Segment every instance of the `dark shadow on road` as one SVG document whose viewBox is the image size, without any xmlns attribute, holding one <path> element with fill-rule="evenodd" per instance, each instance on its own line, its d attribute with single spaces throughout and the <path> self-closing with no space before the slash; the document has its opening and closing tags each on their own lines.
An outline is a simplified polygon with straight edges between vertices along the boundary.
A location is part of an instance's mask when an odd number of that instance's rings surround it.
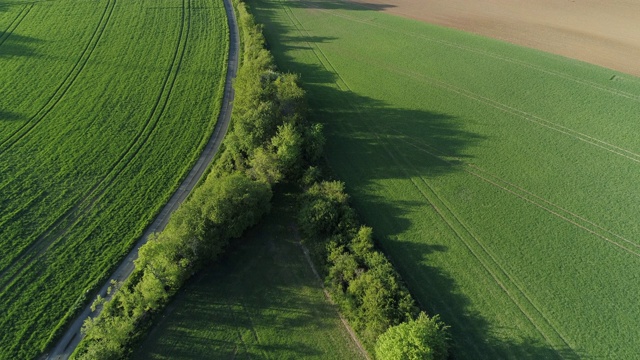
<svg viewBox="0 0 640 360">
<path fill-rule="evenodd" d="M 375 99 L 352 92 L 321 57 L 316 46 L 341 39 L 311 35 L 306 37 L 282 15 L 282 7 L 318 9 L 342 9 L 372 11 L 384 9 L 338 1 L 293 1 L 249 0 L 248 3 L 258 22 L 264 25 L 264 33 L 278 65 L 282 70 L 300 74 L 304 88 L 307 92 L 311 119 L 325 124 L 325 134 L 328 138 L 326 150 L 329 165 L 346 184 L 358 210 L 374 229 L 377 238 L 383 239 L 383 250 L 393 258 L 392 254 L 413 254 L 417 260 L 408 266 L 398 260 L 395 264 L 424 309 L 432 314 L 439 313 L 452 327 L 454 349 L 452 358 L 468 358 L 472 353 L 488 358 L 550 359 L 564 358 L 575 359 L 582 355 L 569 348 L 558 348 L 527 337 L 508 339 L 496 335 L 497 329 L 479 314 L 472 311 L 470 299 L 457 288 L 455 279 L 442 269 L 429 265 L 428 259 L 430 254 L 449 251 L 445 245 L 427 245 L 396 238 L 412 226 L 410 214 L 425 206 L 424 201 L 394 201 L 376 195 L 380 181 L 386 179 L 407 179 L 414 176 L 431 178 L 459 171 L 459 161 L 468 158 L 468 149 L 479 145 L 484 139 L 479 135 L 465 131 L 458 118 L 437 112 L 397 108 L 380 99 Z M 297 60 L 289 55 L 291 50 L 309 50 L 309 59 Z M 346 168 L 350 169 L 349 174 L 338 171 Z"/>
</svg>

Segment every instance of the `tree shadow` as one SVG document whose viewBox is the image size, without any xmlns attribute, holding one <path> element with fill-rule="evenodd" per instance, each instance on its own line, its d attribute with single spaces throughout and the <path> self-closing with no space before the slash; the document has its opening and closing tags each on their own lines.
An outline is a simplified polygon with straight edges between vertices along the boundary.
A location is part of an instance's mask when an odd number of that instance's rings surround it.
<svg viewBox="0 0 640 360">
<path fill-rule="evenodd" d="M 21 114 L 0 110 L 0 122 L 8 121 L 12 122 L 13 121 L 19 121 L 24 120 L 27 118 Z"/>
<path fill-rule="evenodd" d="M 302 8 L 332 10 L 345 10 L 368 11 L 372 10 L 375 11 L 383 11 L 383 10 L 396 7 L 396 5 L 390 4 L 381 4 L 371 3 L 364 1 L 352 2 L 340 0 L 297 0 L 288 3 L 287 6 L 298 8 Z"/>
<path fill-rule="evenodd" d="M 468 358 L 475 354 L 484 358 L 548 359 L 563 358 L 575 359 L 585 356 L 566 346 L 556 346 L 522 335 L 501 336 L 505 329 L 498 329 L 480 314 L 474 311 L 471 301 L 456 285 L 456 280 L 441 268 L 429 265 L 429 255 L 449 251 L 445 245 L 439 244 L 430 245 L 396 239 L 413 226 L 410 214 L 424 208 L 426 202 L 407 199 L 392 201 L 380 195 L 385 193 L 381 180 L 411 179 L 417 177 L 432 178 L 460 171 L 460 163 L 472 160 L 469 150 L 486 140 L 481 136 L 465 130 L 460 118 L 434 111 L 398 108 L 381 99 L 375 99 L 352 91 L 332 69 L 332 65 L 317 45 L 339 41 L 336 37 L 304 36 L 291 17 L 283 17 L 281 4 L 267 0 L 248 0 L 251 11 L 264 27 L 264 34 L 280 69 L 301 75 L 303 88 L 307 91 L 311 119 L 325 124 L 326 152 L 329 166 L 338 169 L 350 169 L 349 174 L 340 173 L 340 179 L 345 181 L 357 209 L 374 229 L 376 237 L 386 239 L 380 244 L 387 254 L 400 254 L 396 267 L 406 280 L 413 294 L 422 302 L 421 307 L 432 314 L 438 313 L 452 328 L 454 350 L 452 358 Z M 340 1 L 288 1 L 287 6 L 298 8 L 342 9 L 376 11 L 384 8 L 365 7 Z M 308 54 L 292 57 L 291 52 L 302 49 L 309 50 Z M 385 228 L 384 234 L 375 230 Z"/>
<path fill-rule="evenodd" d="M 43 41 L 32 37 L 12 33 L 0 36 L 0 58 L 21 57 L 38 57 L 41 55 L 34 49 L 34 44 Z"/>
<path fill-rule="evenodd" d="M 261 223 L 230 244 L 222 257 L 189 281 L 164 312 L 133 357 L 137 359 L 150 358 L 157 354 L 171 354 L 171 359 L 216 358 L 241 358 L 264 359 L 282 358 L 301 359 L 312 357 L 322 358 L 326 353 L 329 342 L 320 341 L 307 333 L 311 332 L 318 337 L 328 334 L 334 337 L 341 328 L 335 307 L 326 302 L 297 242 L 289 226 L 294 210 L 293 197 L 277 192 L 274 201 L 274 209 Z"/>
</svg>

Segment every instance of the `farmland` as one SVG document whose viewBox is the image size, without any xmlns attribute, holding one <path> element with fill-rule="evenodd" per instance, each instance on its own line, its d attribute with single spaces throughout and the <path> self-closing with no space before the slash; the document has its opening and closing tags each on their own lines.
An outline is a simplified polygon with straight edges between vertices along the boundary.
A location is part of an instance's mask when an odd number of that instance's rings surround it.
<svg viewBox="0 0 640 360">
<path fill-rule="evenodd" d="M 279 67 L 302 75 L 314 119 L 327 125 L 327 160 L 340 179 L 344 180 L 364 221 L 373 226 L 377 238 L 423 306 L 452 326 L 455 358 L 632 358 L 640 346 L 637 303 L 640 255 L 639 235 L 640 197 L 636 184 L 640 178 L 640 144 L 636 117 L 640 108 L 640 79 L 629 75 L 494 40 L 380 13 L 384 5 L 364 7 L 339 1 L 250 0 L 249 4 L 261 24 Z"/>
<path fill-rule="evenodd" d="M 235 242 L 224 260 L 202 271 L 169 306 L 138 351 L 132 356 L 137 359 L 256 358 L 291 359 L 357 359 L 362 358 L 339 319 L 336 309 L 327 302 L 319 283 L 305 259 L 291 226 L 295 222 L 292 212 L 292 195 L 278 194 L 271 213 L 260 225 Z"/>
<path fill-rule="evenodd" d="M 87 298 L 88 291 L 105 279 L 166 201 L 197 158 L 214 128 L 223 88 L 228 40 L 227 22 L 222 2 L 206 0 L 114 1 L 67 0 L 32 2 L 1 0 L 0 5 L 0 161 L 0 287 L 0 358 L 35 358 Z"/>
</svg>

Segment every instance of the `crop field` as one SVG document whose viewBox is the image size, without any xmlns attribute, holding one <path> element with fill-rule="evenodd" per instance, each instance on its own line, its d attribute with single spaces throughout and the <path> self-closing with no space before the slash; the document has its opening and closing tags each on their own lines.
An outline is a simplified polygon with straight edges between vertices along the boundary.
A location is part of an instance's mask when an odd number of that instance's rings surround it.
<svg viewBox="0 0 640 360">
<path fill-rule="evenodd" d="M 640 143 L 638 117 L 640 110 L 640 79 L 611 70 L 474 35 L 381 13 L 384 6 L 361 6 L 340 1 L 249 0 L 253 12 L 265 28 L 265 34 L 280 68 L 301 74 L 307 91 L 313 118 L 326 124 L 328 163 L 347 187 L 364 221 L 374 227 L 375 236 L 426 310 L 439 314 L 452 328 L 456 359 L 535 358 L 634 358 L 640 348 L 640 310 L 638 306 L 640 273 Z"/>
<path fill-rule="evenodd" d="M 228 31 L 223 2 L 210 0 L 90 0 L 23 1 L 0 0 L 0 192 L 0 359 L 36 358 L 87 298 L 86 292 L 105 280 L 119 259 L 123 257 L 171 194 L 196 160 L 214 128 L 220 105 L 226 70 Z"/>
<path fill-rule="evenodd" d="M 271 213 L 255 228 L 240 239 L 234 240 L 234 244 L 224 259 L 199 274 L 170 305 L 133 357 L 137 359 L 198 359 L 205 358 L 228 359 L 359 359 L 363 358 L 340 321 L 336 308 L 328 302 L 299 245 L 291 227 L 295 221 L 292 215 L 291 195 L 278 194 Z"/>
</svg>

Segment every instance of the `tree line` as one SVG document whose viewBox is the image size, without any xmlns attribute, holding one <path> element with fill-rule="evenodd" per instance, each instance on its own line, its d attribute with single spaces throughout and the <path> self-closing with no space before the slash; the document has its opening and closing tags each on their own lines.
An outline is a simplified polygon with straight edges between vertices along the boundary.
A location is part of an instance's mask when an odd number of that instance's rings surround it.
<svg viewBox="0 0 640 360">
<path fill-rule="evenodd" d="M 361 225 L 358 221 L 355 210 L 349 205 L 349 197 L 345 192 L 343 183 L 338 181 L 316 180 L 318 171 L 311 167 L 306 178 L 306 189 L 301 197 L 301 206 L 298 217 L 299 226 L 306 237 L 305 241 L 312 250 L 325 275 L 325 283 L 333 299 L 356 332 L 366 348 L 380 360 L 423 359 L 443 360 L 448 358 L 449 340 L 448 328 L 437 316 L 431 317 L 420 311 L 411 295 L 391 263 L 375 246 L 372 228 Z"/>
<path fill-rule="evenodd" d="M 273 186 L 280 182 L 298 183 L 305 190 L 300 197 L 299 225 L 316 260 L 324 271 L 326 284 L 334 300 L 368 349 L 379 359 L 446 359 L 448 355 L 448 328 L 437 316 L 431 317 L 420 311 L 411 295 L 390 262 L 375 246 L 372 229 L 361 225 L 341 182 L 321 180 L 320 169 L 309 164 L 318 164 L 324 143 L 321 125 L 308 122 L 306 115 L 305 93 L 299 85 L 297 76 L 278 72 L 261 31 L 242 2 L 235 3 L 242 43 L 241 65 L 234 83 L 235 97 L 231 124 L 218 156 L 205 180 L 173 214 L 164 231 L 154 235 L 140 250 L 133 274 L 122 284 L 114 283 L 110 291 L 116 292 L 108 303 L 99 298 L 95 304 L 104 307 L 96 319 L 87 319 L 82 330 L 85 336 L 73 355 L 75 359 L 115 359 L 127 357 L 135 340 L 144 334 L 153 316 L 159 313 L 185 282 L 206 264 L 219 258 L 231 240 L 238 237 L 269 211 Z"/>
<path fill-rule="evenodd" d="M 122 284 L 114 284 L 110 290 L 116 292 L 108 303 L 99 298 L 94 305 L 103 307 L 99 316 L 85 321 L 82 329 L 85 337 L 74 353 L 75 359 L 116 359 L 126 357 L 134 340 L 143 334 L 153 315 L 158 313 L 185 282 L 189 278 L 206 264 L 219 258 L 231 239 L 238 238 L 248 228 L 256 224 L 263 215 L 269 211 L 273 185 L 284 180 L 296 181 L 306 164 L 317 160 L 321 153 L 324 140 L 320 125 L 307 122 L 303 114 L 306 108 L 304 91 L 299 87 L 297 75 L 278 73 L 271 55 L 266 49 L 262 32 L 241 2 L 235 5 L 238 17 L 243 50 L 240 68 L 234 83 L 235 97 L 231 124 L 220 153 L 205 181 L 196 188 L 191 196 L 173 213 L 165 229 L 160 233 L 152 235 L 148 242 L 140 248 L 133 274 Z"/>
</svg>

